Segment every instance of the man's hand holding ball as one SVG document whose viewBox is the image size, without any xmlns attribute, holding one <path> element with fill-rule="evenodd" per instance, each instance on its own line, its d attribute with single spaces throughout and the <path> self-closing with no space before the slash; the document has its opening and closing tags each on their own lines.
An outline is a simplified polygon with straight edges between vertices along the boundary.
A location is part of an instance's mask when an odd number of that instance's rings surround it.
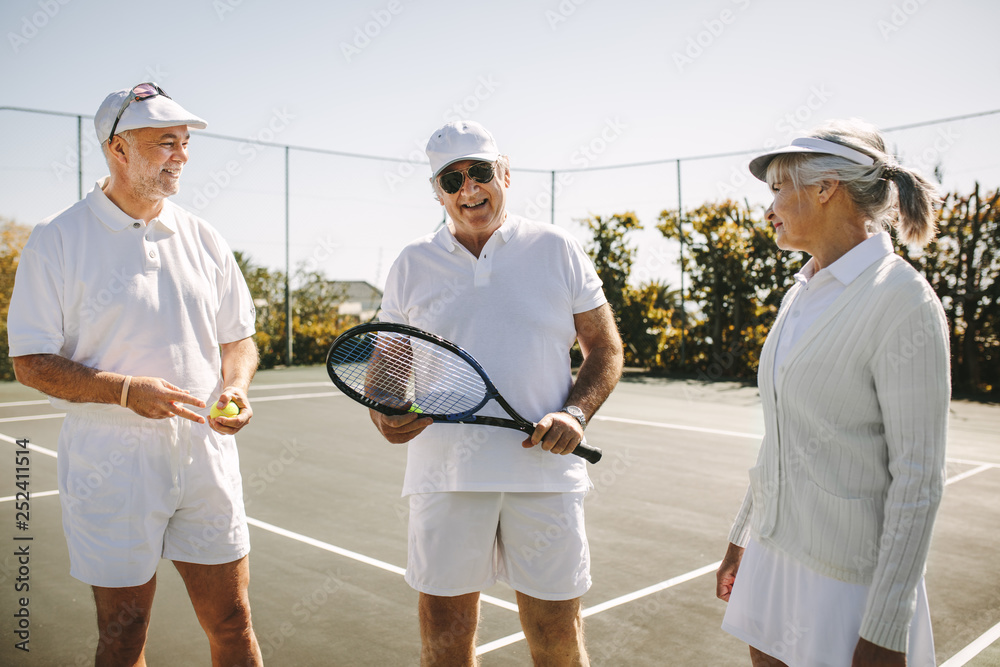
<svg viewBox="0 0 1000 667">
<path fill-rule="evenodd" d="M 249 422 L 252 414 L 248 401 L 243 393 L 229 386 L 211 406 L 209 414 L 209 424 L 212 429 L 222 434 L 234 434 Z"/>
</svg>

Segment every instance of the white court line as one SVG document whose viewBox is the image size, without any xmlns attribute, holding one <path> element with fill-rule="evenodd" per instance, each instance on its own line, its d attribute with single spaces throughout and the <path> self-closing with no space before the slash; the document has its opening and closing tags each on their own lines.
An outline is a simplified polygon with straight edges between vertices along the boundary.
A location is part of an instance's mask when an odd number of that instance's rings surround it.
<svg viewBox="0 0 1000 667">
<path fill-rule="evenodd" d="M 593 417 L 593 420 L 602 421 L 607 421 L 637 425 L 697 432 L 748 438 L 759 440 L 763 439 L 763 435 L 753 434 L 747 433 L 690 426 L 630 419 L 610 417 L 598 415 Z"/>
<path fill-rule="evenodd" d="M 0 408 L 13 407 L 27 406 L 38 405 L 46 405 L 51 403 L 46 399 L 41 400 L 23 401 L 14 402 L 0 403 Z"/>
<path fill-rule="evenodd" d="M 268 523 L 249 517 L 247 519 L 249 524 L 285 537 L 358 561 L 401 576 L 405 575 L 405 569 L 331 544 L 297 533 L 283 529 Z M 517 611 L 517 605 L 489 595 L 481 595 L 481 601 L 512 611 Z"/>
<path fill-rule="evenodd" d="M 331 392 L 326 392 L 303 394 L 296 394 L 276 396 L 260 397 L 252 397 L 250 403 L 253 404 L 264 402 L 291 400 L 296 400 L 305 398 L 343 396 L 343 394 L 338 391 L 329 391 Z"/>
<path fill-rule="evenodd" d="M 328 387 L 331 385 L 331 381 L 327 381 L 323 382 L 309 382 L 278 384 L 251 384 L 250 391 L 258 390 L 284 389 L 291 388 L 321 387 Z"/>
<path fill-rule="evenodd" d="M 292 531 L 287 530 L 251 517 L 247 517 L 248 524 L 287 538 L 291 539 L 361 562 L 398 575 L 405 575 L 405 569 L 349 550 L 338 547 Z"/>
<path fill-rule="evenodd" d="M 961 481 L 986 470 L 992 469 L 998 467 L 992 464 L 982 464 L 975 468 L 956 475 L 946 480 L 945 484 L 946 486 L 955 482 Z"/>
<path fill-rule="evenodd" d="M 338 391 L 325 392 L 276 396 L 252 397 L 251 404 L 256 403 L 289 400 L 296 400 L 305 398 L 342 396 L 343 394 Z M 66 413 L 49 413 L 51 414 L 34 415 L 4 418 L 0 418 L 0 423 L 11 422 L 16 422 L 62 418 L 66 416 Z M 47 404 L 49 401 L 42 401 L 37 404 Z M 5 404 L 0 404 L 1 408 Z M 25 405 L 29 405 L 26 401 Z M 324 386 L 328 383 L 323 383 Z"/>
<path fill-rule="evenodd" d="M 988 647 L 1000 638 L 1000 622 L 956 654 L 940 665 L 940 667 L 962 667 Z"/>
<path fill-rule="evenodd" d="M 716 562 L 640 590 L 630 593 L 583 610 L 582 614 L 585 618 L 633 601 L 691 580 L 717 570 L 722 561 Z M 519 632 L 477 647 L 476 655 L 482 655 L 525 639 L 525 633 Z"/>
<path fill-rule="evenodd" d="M 60 494 L 58 490 L 50 490 L 52 491 L 34 492 L 30 492 L 30 498 L 34 499 L 35 498 L 46 497 Z M 0 503 L 5 502 L 11 502 L 16 500 L 16 496 L 8 496 L 6 497 L 0 497 Z"/>
<path fill-rule="evenodd" d="M 61 418 L 65 417 L 67 413 L 53 413 L 49 414 L 35 415 L 4 418 L 0 418 L 0 423 L 7 422 L 15 422 L 39 420 Z"/>
<path fill-rule="evenodd" d="M 29 439 L 28 449 L 49 456 L 53 458 L 57 458 L 57 452 L 37 445 L 33 443 L 32 444 Z M 18 439 L 8 436 L 4 434 L 0 434 L 0 440 L 7 442 L 11 444 L 17 445 Z"/>
<path fill-rule="evenodd" d="M 759 440 L 764 437 L 757 434 L 704 428 L 667 423 L 601 416 L 596 416 L 592 419 L 669 429 L 709 433 L 755 439 Z M 1000 469 L 1000 464 L 956 458 L 947 458 L 946 462 L 978 466 L 974 469 L 966 471 L 946 480 L 946 485 L 963 480 L 986 470 L 994 468 Z"/>
<path fill-rule="evenodd" d="M 345 549 L 248 517 L 249 524 L 274 533 L 402 576 L 406 573 L 403 568 Z M 669 588 L 716 570 L 720 561 L 584 610 L 583 616 L 587 617 Z M 1000 623 L 946 662 L 940 667 L 960 667 L 1000 637 Z M 635 424 L 755 438 L 760 436 L 750 434 L 611 417 L 597 417 L 602 420 Z M 948 461 L 979 466 L 947 479 L 945 485 L 964 480 L 987 469 L 1000 468 L 1000 465 L 962 459 L 948 459 Z M 524 634 L 520 632 L 477 647 L 477 656 L 523 640 Z M 517 612 L 516 604 L 488 595 L 481 595 L 481 601 L 512 611 Z M 28 448 L 54 458 L 58 455 L 51 450 L 29 443 Z M 302 397 L 341 395 L 338 391 L 328 393 L 296 395 Z M 16 445 L 16 438 L 0 434 L 0 439 Z M 254 401 L 288 399 L 293 397 L 264 397 Z M 36 497 L 57 494 L 58 491 L 40 492 Z M 0 502 L 14 499 L 10 498 L 0 498 Z"/>
<path fill-rule="evenodd" d="M 949 458 L 948 460 L 949 462 L 972 465 L 985 465 L 1000 468 L 1000 463 L 988 463 L 980 461 L 971 460 L 959 458 Z"/>
<path fill-rule="evenodd" d="M 583 610 L 583 616 L 587 617 L 607 610 L 683 583 L 708 573 L 717 571 L 722 562 L 721 560 L 640 590 L 605 602 Z"/>
</svg>

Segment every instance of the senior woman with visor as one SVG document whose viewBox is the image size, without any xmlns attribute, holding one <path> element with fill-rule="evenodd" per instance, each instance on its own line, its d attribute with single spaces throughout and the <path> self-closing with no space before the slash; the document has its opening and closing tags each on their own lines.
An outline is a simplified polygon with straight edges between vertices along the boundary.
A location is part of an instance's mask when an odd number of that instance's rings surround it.
<svg viewBox="0 0 1000 667">
<path fill-rule="evenodd" d="M 762 350 L 758 377 L 766 430 L 746 496 L 730 533 L 728 550 L 717 573 L 717 597 L 729 602 L 722 628 L 750 645 L 752 664 L 800 666 L 934 665 L 934 649 L 923 577 L 933 524 L 944 485 L 946 429 L 950 394 L 948 334 L 942 306 L 926 280 L 893 251 L 888 226 L 907 244 L 924 245 L 934 234 L 934 186 L 890 156 L 877 129 L 854 120 L 831 122 L 789 146 L 755 158 L 749 165 L 754 176 L 770 185 L 774 199 L 764 217 L 774 226 L 778 248 L 807 252 L 810 257 L 786 295 Z"/>
</svg>

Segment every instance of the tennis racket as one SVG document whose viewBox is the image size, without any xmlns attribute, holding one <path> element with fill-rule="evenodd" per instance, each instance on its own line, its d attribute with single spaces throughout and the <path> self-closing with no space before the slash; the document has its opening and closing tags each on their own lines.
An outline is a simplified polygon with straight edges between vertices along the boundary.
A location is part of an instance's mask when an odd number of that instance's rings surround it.
<svg viewBox="0 0 1000 667">
<path fill-rule="evenodd" d="M 333 383 L 345 394 L 359 403 L 387 415 L 403 415 L 413 411 L 440 423 L 474 424 L 509 428 L 532 434 L 536 425 L 516 412 L 501 395 L 480 364 L 467 352 L 448 340 L 408 325 L 374 322 L 353 327 L 339 336 L 328 351 L 326 366 Z M 572 453 L 596 464 L 602 457 L 602 450 L 588 446 L 584 439 Z M 474 414 L 491 400 L 495 400 L 511 419 Z"/>
</svg>

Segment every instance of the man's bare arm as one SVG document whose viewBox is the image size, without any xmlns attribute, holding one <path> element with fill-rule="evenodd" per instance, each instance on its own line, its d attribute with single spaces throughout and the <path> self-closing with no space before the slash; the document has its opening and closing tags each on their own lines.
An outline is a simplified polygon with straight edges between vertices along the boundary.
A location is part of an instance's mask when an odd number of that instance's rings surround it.
<svg viewBox="0 0 1000 667">
<path fill-rule="evenodd" d="M 623 347 L 610 305 L 606 304 L 598 308 L 575 316 L 578 340 L 584 357 L 572 389 L 566 401 L 566 405 L 574 405 L 581 408 L 589 420 L 597 411 L 614 389 L 621 377 L 623 366 Z"/>
<path fill-rule="evenodd" d="M 55 354 L 37 354 L 11 358 L 16 377 L 19 382 L 56 398 L 79 403 L 120 404 L 126 375 L 91 368 Z M 202 408 L 206 406 L 200 399 L 160 378 L 141 376 L 131 378 L 127 399 L 127 407 L 142 416 L 155 419 L 168 418 L 176 415 L 202 423 L 205 419 L 180 404 L 187 404 Z"/>
<path fill-rule="evenodd" d="M 588 421 L 609 396 L 620 379 L 623 367 L 623 347 L 610 306 L 606 304 L 598 308 L 574 316 L 578 339 L 584 359 L 578 371 L 576 380 L 565 404 L 580 407 Z M 559 454 L 570 454 L 583 437 L 582 427 L 573 417 L 565 413 L 549 413 L 539 421 L 534 433 L 521 444 L 527 448 L 541 443 L 543 449 Z"/>
<path fill-rule="evenodd" d="M 218 432 L 226 434 L 235 434 L 249 422 L 254 414 L 248 398 L 247 392 L 259 364 L 259 355 L 253 339 L 249 337 L 238 341 L 221 344 L 223 391 L 216 401 L 223 407 L 231 401 L 235 402 L 240 409 L 240 413 L 232 417 L 219 417 L 209 420 L 209 425 Z"/>
</svg>

